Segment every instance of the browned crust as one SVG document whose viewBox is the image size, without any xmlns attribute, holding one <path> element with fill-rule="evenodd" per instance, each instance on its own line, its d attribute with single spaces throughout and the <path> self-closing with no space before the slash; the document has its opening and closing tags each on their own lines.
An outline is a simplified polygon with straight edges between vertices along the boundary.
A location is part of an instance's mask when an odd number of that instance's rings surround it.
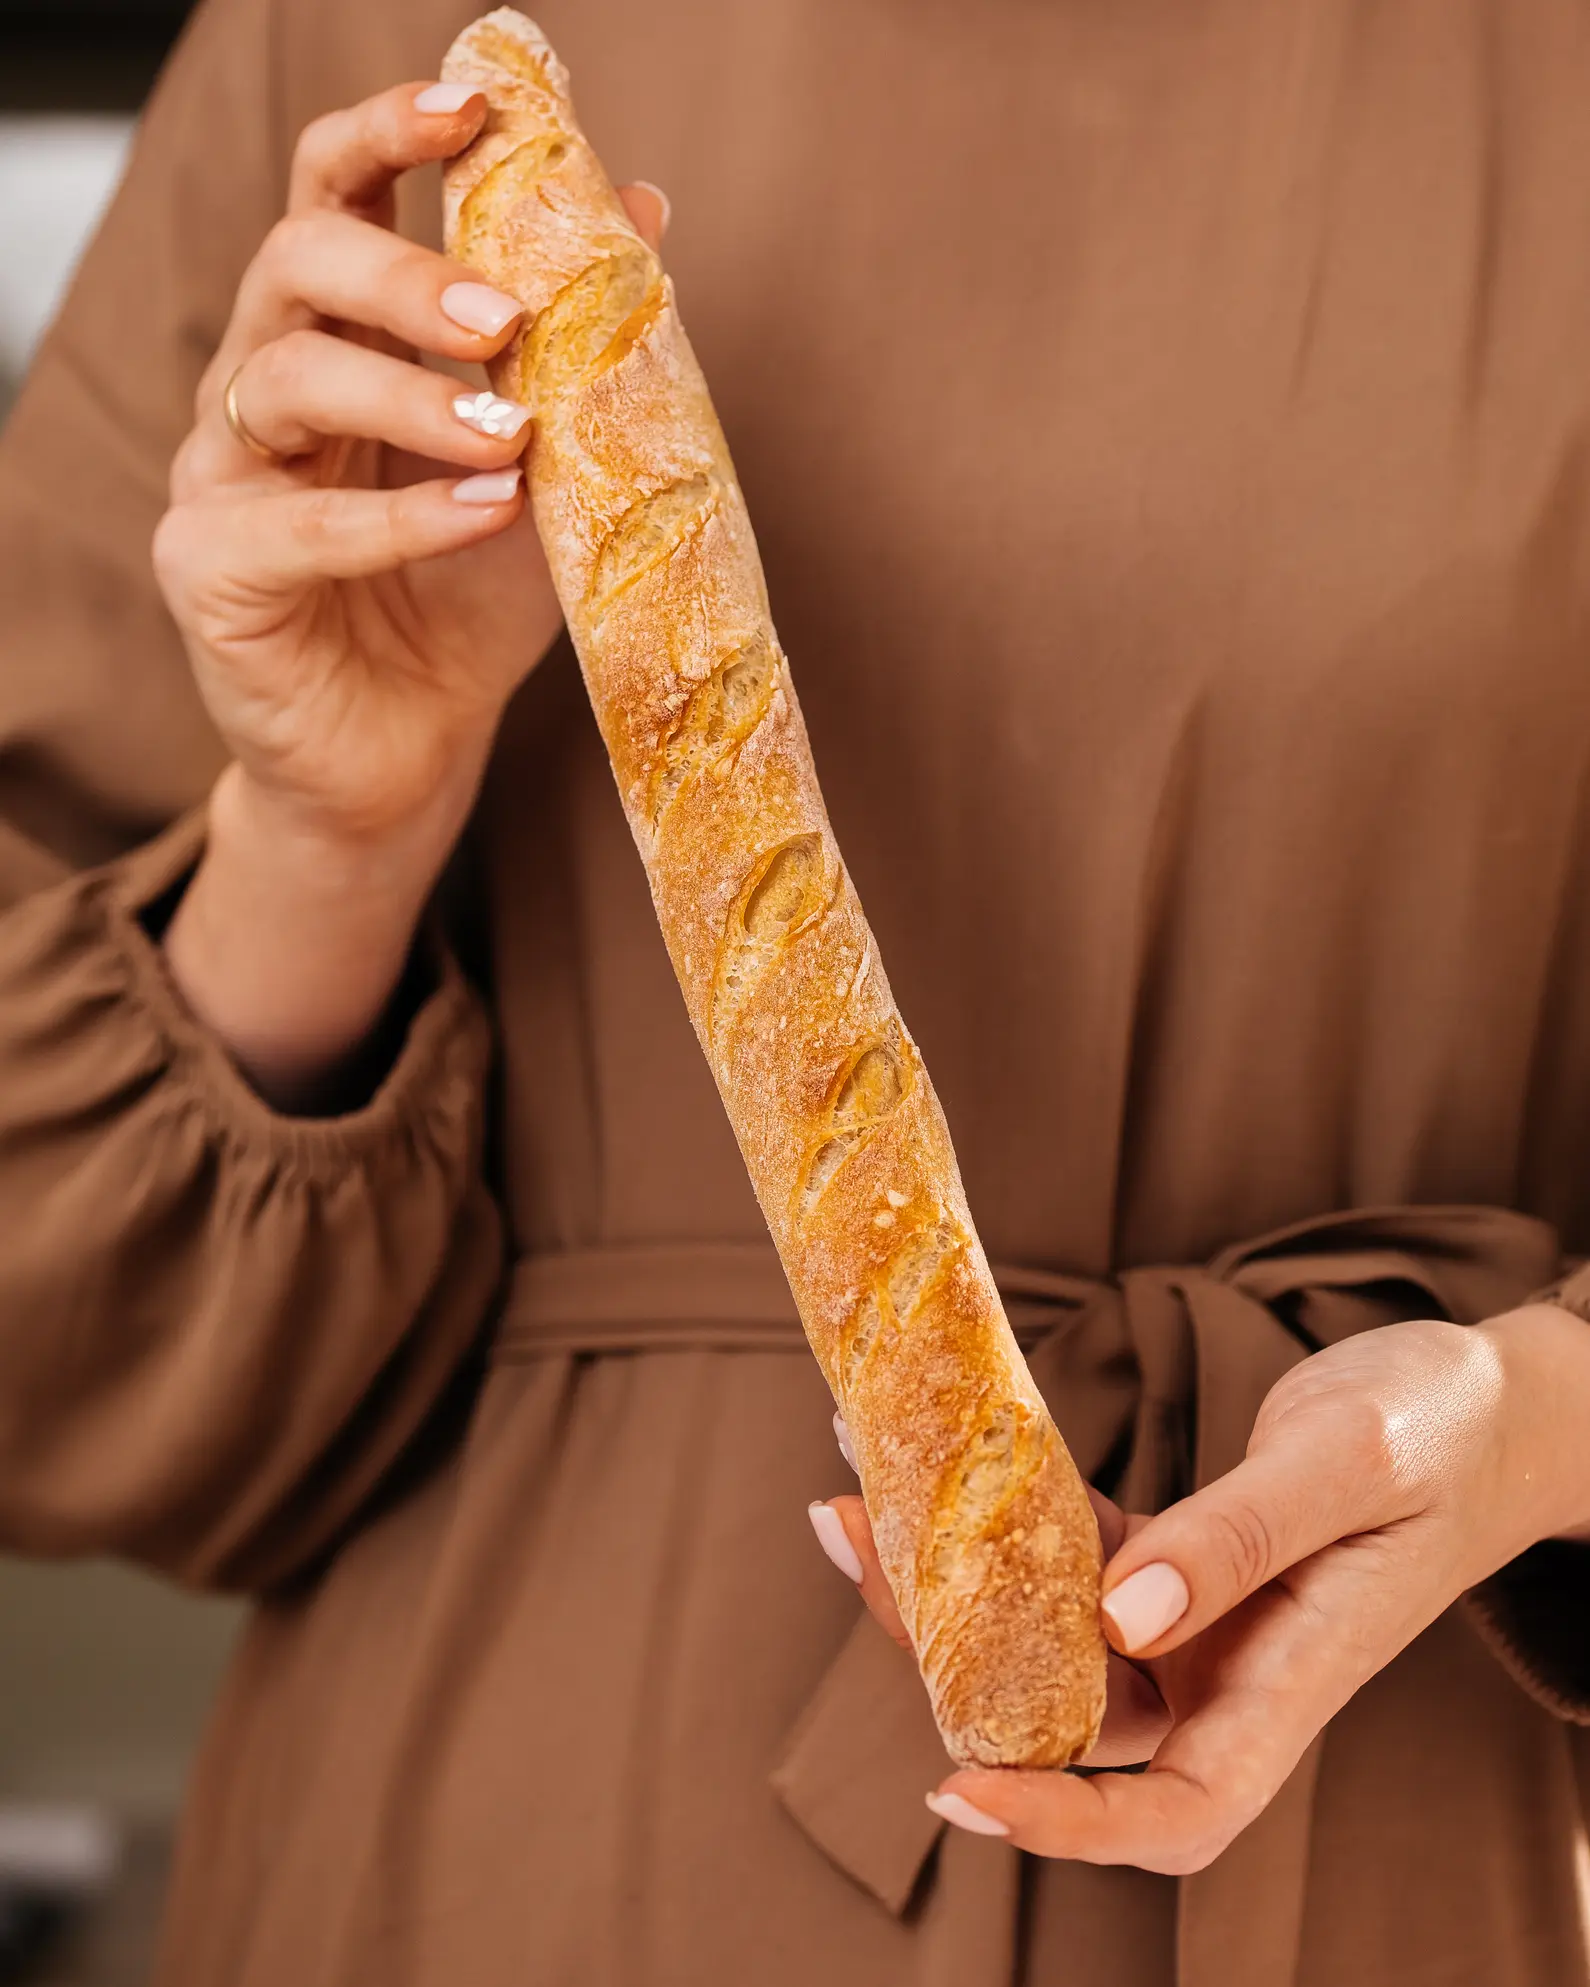
<svg viewBox="0 0 1590 1987">
<path fill-rule="evenodd" d="M 902 1019 L 829 826 L 788 667 L 777 644 L 749 519 L 719 425 L 659 261 L 638 237 L 575 120 L 564 70 L 533 23 L 504 7 L 464 31 L 442 73 L 485 90 L 493 110 L 481 138 L 446 174 L 448 246 L 526 306 L 526 326 L 493 370 L 499 390 L 530 399 L 538 418 L 529 471 L 534 512 L 689 1012 L 722 1094 L 816 1355 L 849 1423 L 884 1568 L 914 1642 L 947 1748 L 961 1763 L 1067 1765 L 1091 1748 L 1104 1707 L 1099 1534 L 1083 1486 L 1024 1365 L 976 1237 L 941 1108 Z"/>
</svg>

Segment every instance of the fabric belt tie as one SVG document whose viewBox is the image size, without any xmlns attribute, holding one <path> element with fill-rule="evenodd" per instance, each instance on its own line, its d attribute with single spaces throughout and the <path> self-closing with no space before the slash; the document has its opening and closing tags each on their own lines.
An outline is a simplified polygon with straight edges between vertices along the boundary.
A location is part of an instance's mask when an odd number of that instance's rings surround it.
<svg viewBox="0 0 1590 1987">
<path fill-rule="evenodd" d="M 1507 1210 L 1473 1206 L 1388 1207 L 1329 1214 L 1233 1245 L 1202 1265 L 1135 1268 L 1102 1280 L 996 1264 L 994 1272 L 1013 1328 L 1079 1469 L 1129 1510 L 1153 1512 L 1232 1469 L 1242 1459 L 1259 1406 L 1274 1383 L 1304 1356 L 1357 1332 L 1420 1316 L 1470 1324 L 1512 1308 L 1550 1283 L 1562 1267 L 1557 1235 L 1547 1223 Z M 943 1829 L 922 1797 L 949 1769 L 913 1664 L 863 1616 L 807 1703 L 772 1774 L 783 1805 L 824 1853 L 895 1914 L 903 1913 Z M 806 1346 L 792 1298 L 771 1245 L 704 1245 L 596 1250 L 523 1259 L 516 1269 L 495 1349 L 496 1358 L 695 1348 L 801 1350 Z M 1179 1987 L 1292 1987 L 1306 1884 L 1317 1739 L 1270 1808 L 1207 1870 L 1181 1881 Z M 999 1845 L 966 1843 L 983 1860 Z M 993 1947 L 1009 1939 L 988 1926 Z"/>
</svg>

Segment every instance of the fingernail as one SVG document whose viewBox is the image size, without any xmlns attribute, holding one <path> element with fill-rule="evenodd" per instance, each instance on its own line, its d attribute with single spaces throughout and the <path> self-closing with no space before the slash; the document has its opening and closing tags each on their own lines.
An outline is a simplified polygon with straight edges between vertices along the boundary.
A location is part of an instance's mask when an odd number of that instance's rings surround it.
<svg viewBox="0 0 1590 1987">
<path fill-rule="evenodd" d="M 833 1417 L 833 1429 L 843 1458 L 855 1473 L 859 1476 L 859 1467 L 847 1425 L 837 1411 Z"/>
<path fill-rule="evenodd" d="M 482 335 L 496 336 L 522 314 L 521 306 L 512 299 L 484 284 L 458 281 L 441 293 L 440 304 L 445 314 L 463 328 Z"/>
<path fill-rule="evenodd" d="M 520 481 L 520 471 L 513 470 L 483 474 L 461 480 L 453 486 L 452 495 L 456 502 L 467 505 L 484 506 L 506 503 L 516 495 Z"/>
<path fill-rule="evenodd" d="M 520 434 L 531 419 L 531 409 L 486 391 L 461 395 L 452 400 L 452 412 L 462 424 L 489 438 L 503 440 L 511 439 Z"/>
<path fill-rule="evenodd" d="M 943 1793 L 931 1792 L 924 1797 L 928 1808 L 946 1822 L 970 1832 L 982 1835 L 1004 1837 L 1011 1833 L 1008 1825 L 979 1809 L 959 1795 L 953 1792 Z"/>
<path fill-rule="evenodd" d="M 661 215 L 660 232 L 666 233 L 671 217 L 671 200 L 664 190 L 654 183 L 643 180 L 631 182 L 636 186 L 653 194 L 659 202 L 662 210 Z"/>
<path fill-rule="evenodd" d="M 839 1516 L 828 1504 L 818 1501 L 808 1507 L 809 1515 L 820 1546 L 833 1564 L 853 1582 L 859 1585 L 863 1577 L 863 1566 L 857 1553 L 850 1541 Z"/>
<path fill-rule="evenodd" d="M 1174 1566 L 1160 1561 L 1141 1568 L 1116 1587 L 1100 1604 L 1118 1632 L 1121 1647 L 1127 1654 L 1152 1645 L 1185 1614 L 1191 1599 L 1185 1579 Z"/>
<path fill-rule="evenodd" d="M 456 113 L 481 92 L 476 87 L 455 83 L 438 83 L 423 90 L 413 100 L 413 109 L 428 115 L 447 115 Z"/>
</svg>

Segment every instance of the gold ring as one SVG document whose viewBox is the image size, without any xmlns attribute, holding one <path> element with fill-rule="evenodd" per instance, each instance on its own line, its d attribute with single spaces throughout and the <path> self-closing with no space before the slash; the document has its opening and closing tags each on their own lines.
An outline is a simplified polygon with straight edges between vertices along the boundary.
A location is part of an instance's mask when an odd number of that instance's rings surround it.
<svg viewBox="0 0 1590 1987">
<path fill-rule="evenodd" d="M 279 467 L 285 458 L 259 440 L 249 428 L 240 411 L 237 399 L 237 387 L 243 366 L 239 366 L 231 376 L 223 396 L 223 411 L 228 428 L 239 443 L 257 457 Z"/>
</svg>

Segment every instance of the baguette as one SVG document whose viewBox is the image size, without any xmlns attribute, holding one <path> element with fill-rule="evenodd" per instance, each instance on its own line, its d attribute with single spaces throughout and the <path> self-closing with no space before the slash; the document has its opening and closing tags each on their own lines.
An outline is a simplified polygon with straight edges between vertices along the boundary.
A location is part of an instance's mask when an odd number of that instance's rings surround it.
<svg viewBox="0 0 1590 1987">
<path fill-rule="evenodd" d="M 443 77 L 480 88 L 491 108 L 483 133 L 445 176 L 448 249 L 525 306 L 522 329 L 491 370 L 495 389 L 532 406 L 536 423 L 527 469 L 534 514 L 691 1020 L 719 1087 L 814 1351 L 849 1429 L 883 1568 L 901 1608 L 948 1752 L 961 1764 L 1062 1767 L 1092 1748 L 1103 1710 L 1105 1659 L 1099 1616 L 1100 1541 L 1085 1489 L 1025 1366 L 974 1231 L 942 1110 L 901 1016 L 827 818 L 787 662 L 778 645 L 751 526 L 718 421 L 658 258 L 637 234 L 573 116 L 566 72 L 534 24 L 504 7 L 467 28 L 447 57 Z"/>
</svg>

